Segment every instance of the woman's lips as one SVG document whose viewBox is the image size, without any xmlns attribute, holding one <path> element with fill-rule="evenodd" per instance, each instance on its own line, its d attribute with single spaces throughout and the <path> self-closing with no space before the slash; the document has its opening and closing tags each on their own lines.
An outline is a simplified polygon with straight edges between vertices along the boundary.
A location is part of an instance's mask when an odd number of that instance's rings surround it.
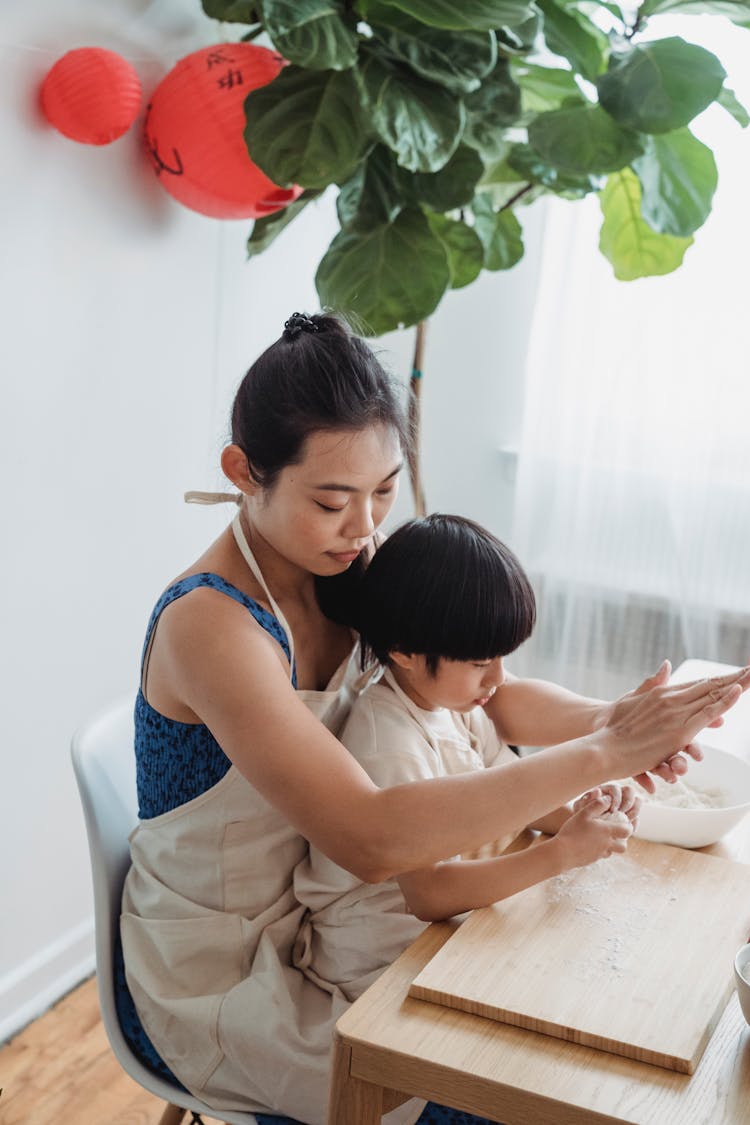
<svg viewBox="0 0 750 1125">
<path fill-rule="evenodd" d="M 345 563 L 349 563 L 355 560 L 362 551 L 356 550 L 357 551 L 339 552 L 328 552 L 329 556 L 338 562 Z"/>
</svg>

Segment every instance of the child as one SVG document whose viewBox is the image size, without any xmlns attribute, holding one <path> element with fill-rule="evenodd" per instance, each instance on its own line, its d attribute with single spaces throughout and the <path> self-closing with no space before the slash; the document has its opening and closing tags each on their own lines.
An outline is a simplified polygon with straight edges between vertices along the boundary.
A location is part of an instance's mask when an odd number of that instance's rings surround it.
<svg viewBox="0 0 750 1125">
<path fill-rule="evenodd" d="M 530 584 L 515 556 L 498 539 L 471 521 L 453 516 L 435 515 L 403 525 L 379 548 L 364 577 L 357 623 L 363 646 L 363 662 L 374 657 L 383 673 L 356 701 L 340 738 L 380 788 L 508 764 L 517 760 L 484 710 L 489 703 L 502 729 L 503 658 L 530 636 L 535 620 L 535 600 Z M 490 904 L 552 876 L 624 850 L 637 818 L 638 802 L 631 787 L 612 784 L 587 792 L 571 807 L 556 808 L 530 826 L 552 837 L 519 853 L 476 859 L 454 858 L 376 885 L 363 883 L 315 849 L 295 869 L 295 894 L 310 911 L 295 944 L 295 964 L 317 983 L 353 1001 L 421 931 L 426 923 Z"/>
</svg>

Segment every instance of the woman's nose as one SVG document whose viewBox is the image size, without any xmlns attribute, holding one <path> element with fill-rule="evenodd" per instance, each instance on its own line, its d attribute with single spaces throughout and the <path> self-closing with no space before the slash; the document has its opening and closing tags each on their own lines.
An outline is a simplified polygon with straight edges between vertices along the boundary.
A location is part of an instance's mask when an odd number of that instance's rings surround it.
<svg viewBox="0 0 750 1125">
<path fill-rule="evenodd" d="M 346 535 L 353 539 L 367 539 L 371 537 L 375 530 L 375 524 L 373 518 L 371 504 L 368 502 L 351 509 L 351 517 L 345 528 Z"/>
</svg>

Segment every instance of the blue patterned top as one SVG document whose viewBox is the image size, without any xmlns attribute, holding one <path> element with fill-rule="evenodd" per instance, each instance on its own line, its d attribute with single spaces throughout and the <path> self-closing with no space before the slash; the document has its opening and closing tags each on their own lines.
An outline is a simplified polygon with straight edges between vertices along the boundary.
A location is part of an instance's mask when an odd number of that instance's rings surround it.
<svg viewBox="0 0 750 1125">
<path fill-rule="evenodd" d="M 229 770 L 231 763 L 205 724 L 185 723 L 166 717 L 150 706 L 139 688 L 135 706 L 135 748 L 137 785 L 140 819 L 146 820 L 176 808 L 213 787 Z M 290 648 L 286 633 L 276 617 L 250 597 L 216 574 L 205 571 L 183 579 L 169 587 L 159 599 L 149 621 L 142 656 L 142 669 L 155 624 L 166 606 L 198 587 L 209 587 L 227 595 L 246 607 L 254 618 L 280 645 L 290 660 Z M 292 676 L 292 684 L 296 688 L 296 668 Z"/>
</svg>

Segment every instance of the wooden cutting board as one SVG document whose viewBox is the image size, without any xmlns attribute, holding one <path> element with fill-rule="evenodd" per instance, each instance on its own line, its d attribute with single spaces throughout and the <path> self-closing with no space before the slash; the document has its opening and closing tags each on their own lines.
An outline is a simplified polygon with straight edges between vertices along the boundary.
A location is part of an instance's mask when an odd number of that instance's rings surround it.
<svg viewBox="0 0 750 1125">
<path fill-rule="evenodd" d="M 628 852 L 554 878 L 469 916 L 409 987 L 412 996 L 690 1074 L 695 1068 L 733 988 L 733 957 L 750 932 L 750 866 L 665 845 L 631 839 Z"/>
</svg>

